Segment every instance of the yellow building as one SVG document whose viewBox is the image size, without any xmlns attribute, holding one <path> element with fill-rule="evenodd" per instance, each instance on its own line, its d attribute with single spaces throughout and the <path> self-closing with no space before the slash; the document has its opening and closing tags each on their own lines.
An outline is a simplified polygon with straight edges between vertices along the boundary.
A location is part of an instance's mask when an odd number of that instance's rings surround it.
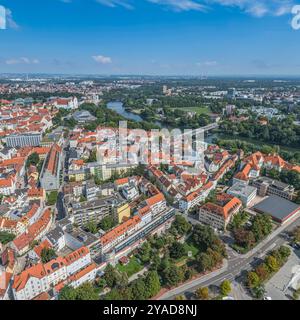
<svg viewBox="0 0 300 320">
<path fill-rule="evenodd" d="M 69 180 L 72 182 L 80 182 L 85 180 L 86 178 L 86 176 L 84 172 L 80 171 L 81 172 L 73 172 L 69 174 Z"/>
<path fill-rule="evenodd" d="M 118 223 L 122 223 L 123 221 L 123 219 L 129 219 L 131 215 L 131 211 L 130 207 L 128 203 L 124 204 L 126 205 L 121 205 L 121 206 L 117 208 L 117 213 Z"/>
</svg>

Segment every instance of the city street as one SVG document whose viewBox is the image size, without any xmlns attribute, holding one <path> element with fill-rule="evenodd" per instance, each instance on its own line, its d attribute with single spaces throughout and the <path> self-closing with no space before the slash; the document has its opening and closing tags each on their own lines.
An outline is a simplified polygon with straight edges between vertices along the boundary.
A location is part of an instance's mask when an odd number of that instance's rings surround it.
<svg viewBox="0 0 300 320">
<path fill-rule="evenodd" d="M 160 300 L 169 299 L 173 299 L 178 295 L 184 295 L 190 298 L 199 287 L 204 287 L 214 285 L 219 285 L 226 279 L 234 283 L 234 287 L 241 285 L 247 271 L 251 270 L 255 265 L 259 264 L 262 258 L 270 251 L 279 247 L 287 242 L 282 235 L 282 232 L 291 231 L 297 226 L 300 226 L 300 219 L 299 214 L 284 225 L 278 228 L 269 236 L 252 250 L 244 255 L 239 255 L 227 246 L 229 259 L 225 264 L 222 269 L 219 270 L 189 283 L 169 291 L 159 298 Z M 190 218 L 188 219 L 193 222 L 191 223 L 196 224 L 197 220 Z"/>
</svg>

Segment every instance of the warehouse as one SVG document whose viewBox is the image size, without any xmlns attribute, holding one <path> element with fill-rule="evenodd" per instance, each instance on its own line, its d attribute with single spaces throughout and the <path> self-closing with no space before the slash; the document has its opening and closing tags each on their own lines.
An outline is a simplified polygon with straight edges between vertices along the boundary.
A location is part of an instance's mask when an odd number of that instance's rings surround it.
<svg viewBox="0 0 300 320">
<path fill-rule="evenodd" d="M 273 195 L 271 196 L 270 196 L 253 207 L 253 209 L 257 212 L 271 216 L 273 220 L 282 224 L 300 212 L 300 205 L 297 204 L 290 201 L 274 195 Z"/>
</svg>

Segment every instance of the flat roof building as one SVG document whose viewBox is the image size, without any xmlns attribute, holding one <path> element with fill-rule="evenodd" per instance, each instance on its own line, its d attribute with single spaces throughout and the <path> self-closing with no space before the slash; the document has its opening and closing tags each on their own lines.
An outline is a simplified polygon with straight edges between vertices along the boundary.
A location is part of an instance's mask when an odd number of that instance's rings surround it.
<svg viewBox="0 0 300 320">
<path fill-rule="evenodd" d="M 244 206 L 248 206 L 251 202 L 256 196 L 257 192 L 257 188 L 247 185 L 246 184 L 241 182 L 236 182 L 232 187 L 227 190 L 227 193 L 236 197 L 240 199 L 242 202 Z"/>
<path fill-rule="evenodd" d="M 274 221 L 281 223 L 283 223 L 295 215 L 300 212 L 300 205 L 287 200 L 280 197 L 278 196 L 272 195 L 267 198 L 256 205 L 253 208 L 255 211 L 266 215 L 270 215 Z"/>
<path fill-rule="evenodd" d="M 252 183 L 250 184 L 258 189 L 258 195 L 263 197 L 267 195 L 275 195 L 283 198 L 289 200 L 293 200 L 294 196 L 295 190 L 293 186 L 282 182 L 277 180 L 272 179 L 267 177 L 260 177 L 250 182 Z"/>
</svg>

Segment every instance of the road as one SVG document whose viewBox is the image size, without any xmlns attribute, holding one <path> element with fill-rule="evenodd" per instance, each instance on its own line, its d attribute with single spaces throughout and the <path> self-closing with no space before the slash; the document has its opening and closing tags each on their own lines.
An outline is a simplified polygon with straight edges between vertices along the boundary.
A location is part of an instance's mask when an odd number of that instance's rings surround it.
<svg viewBox="0 0 300 320">
<path fill-rule="evenodd" d="M 57 220 L 61 220 L 65 218 L 67 214 L 64 203 L 64 199 L 63 188 L 65 184 L 67 181 L 68 168 L 69 154 L 69 140 L 67 137 L 63 145 L 63 152 L 62 162 L 63 166 L 62 179 L 62 183 L 59 190 L 58 194 L 57 205 L 56 203 L 57 216 Z"/>
<path fill-rule="evenodd" d="M 283 232 L 290 231 L 297 226 L 300 226 L 300 213 L 284 225 L 279 227 L 269 236 L 248 253 L 244 255 L 239 255 L 230 248 L 228 246 L 228 259 L 222 269 L 188 283 L 169 291 L 160 297 L 159 300 L 172 300 L 178 295 L 192 296 L 195 291 L 200 287 L 215 285 L 219 285 L 226 279 L 230 281 L 235 281 L 240 284 L 247 271 L 248 271 L 260 263 L 262 258 L 270 251 L 281 246 L 287 242 L 282 235 Z M 194 220 L 192 223 L 196 223 L 196 219 L 188 218 Z"/>
</svg>

